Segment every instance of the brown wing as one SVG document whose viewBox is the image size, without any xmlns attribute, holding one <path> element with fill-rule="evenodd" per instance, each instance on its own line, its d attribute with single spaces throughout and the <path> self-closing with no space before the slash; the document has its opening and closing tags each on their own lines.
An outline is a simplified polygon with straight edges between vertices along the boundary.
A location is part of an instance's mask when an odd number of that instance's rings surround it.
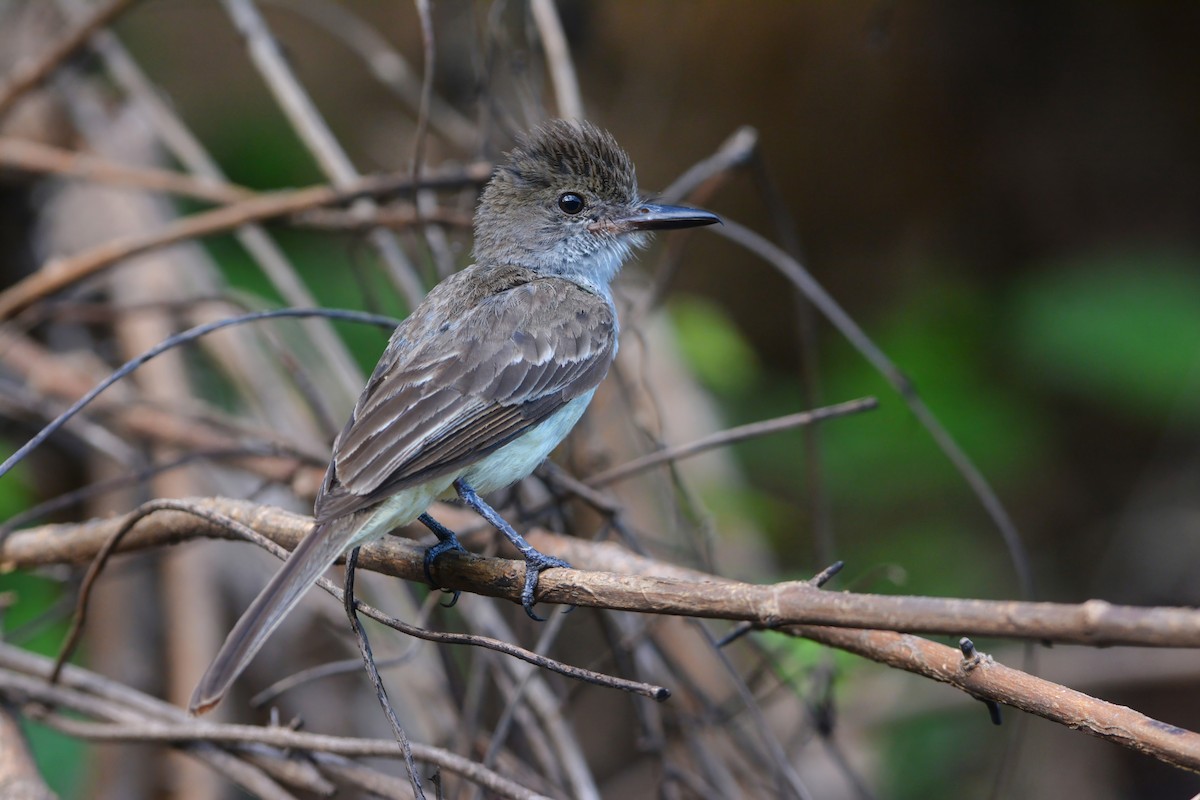
<svg viewBox="0 0 1200 800">
<path fill-rule="evenodd" d="M 487 293 L 455 319 L 438 317 L 448 293 L 435 291 L 396 332 L 391 345 L 360 398 L 350 420 L 335 444 L 334 459 L 317 504 L 316 519 L 322 521 L 364 509 L 407 487 L 458 469 L 496 450 L 537 425 L 574 398 L 594 389 L 606 374 L 614 354 L 616 330 L 614 312 L 609 302 L 564 279 L 537 278 L 494 293 Z"/>
</svg>

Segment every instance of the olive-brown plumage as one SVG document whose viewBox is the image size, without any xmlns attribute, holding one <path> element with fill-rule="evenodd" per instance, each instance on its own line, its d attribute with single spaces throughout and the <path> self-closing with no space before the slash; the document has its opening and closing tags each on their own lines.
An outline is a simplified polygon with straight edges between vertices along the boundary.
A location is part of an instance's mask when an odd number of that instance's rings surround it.
<svg viewBox="0 0 1200 800">
<path fill-rule="evenodd" d="M 316 502 L 314 527 L 241 617 L 192 695 L 190 710 L 198 714 L 214 706 L 307 589 L 343 552 L 420 518 L 442 539 L 427 555 L 427 565 L 446 550 L 460 548 L 454 536 L 423 513 L 433 500 L 456 494 L 508 537 L 527 560 L 522 602 L 531 616 L 537 577 L 542 570 L 567 564 L 535 551 L 479 497 L 527 476 L 573 428 L 612 362 L 617 349 L 617 321 L 609 285 L 630 251 L 644 240 L 642 231 L 709 224 L 719 220 L 707 212 L 641 202 L 632 163 L 609 134 L 586 123 L 553 121 L 531 131 L 494 174 L 483 193 L 475 219 L 475 264 L 441 282 L 396 330 L 333 448 L 333 456 Z"/>
</svg>

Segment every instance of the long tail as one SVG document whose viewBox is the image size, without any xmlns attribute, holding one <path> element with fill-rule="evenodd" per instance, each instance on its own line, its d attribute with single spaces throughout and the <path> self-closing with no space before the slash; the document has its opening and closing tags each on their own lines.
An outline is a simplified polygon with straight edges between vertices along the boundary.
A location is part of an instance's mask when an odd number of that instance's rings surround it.
<svg viewBox="0 0 1200 800">
<path fill-rule="evenodd" d="M 189 711 L 194 715 L 205 713 L 219 703 L 233 682 L 247 666 L 285 617 L 329 566 L 339 557 L 358 531 L 358 527 L 345 517 L 315 525 L 252 603 L 228 635 L 218 654 L 199 682 L 190 700 Z"/>
</svg>

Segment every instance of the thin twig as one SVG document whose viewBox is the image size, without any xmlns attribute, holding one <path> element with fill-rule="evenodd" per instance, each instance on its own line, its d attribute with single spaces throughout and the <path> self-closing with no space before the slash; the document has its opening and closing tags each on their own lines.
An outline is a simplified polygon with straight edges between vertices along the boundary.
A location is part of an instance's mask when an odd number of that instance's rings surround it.
<svg viewBox="0 0 1200 800">
<path fill-rule="evenodd" d="M 39 174 L 51 174 L 120 187 L 173 194 L 212 203 L 232 203 L 248 199 L 256 194 L 250 189 L 219 181 L 195 177 L 164 169 L 131 166 L 117 163 L 97 155 L 59 148 L 28 140 L 0 137 L 0 167 L 17 171 Z"/>
<path fill-rule="evenodd" d="M 0 89 L 0 117 L 6 114 L 19 98 L 42 83 L 68 58 L 87 42 L 96 32 L 107 26 L 130 6 L 133 0 L 111 0 L 93 10 L 88 17 L 78 22 L 66 36 L 47 48 L 33 61 L 10 77 Z"/>
<path fill-rule="evenodd" d="M 51 713 L 41 715 L 40 720 L 75 736 L 103 741 L 223 744 L 229 746 L 245 746 L 252 752 L 263 747 L 278 749 L 361 757 L 395 757 L 401 755 L 395 741 L 377 739 L 360 739 L 296 731 L 287 728 L 223 724 L 172 716 L 168 719 L 150 715 L 143 706 L 162 702 L 119 685 L 119 699 L 109 699 L 100 705 L 87 691 L 76 688 L 82 680 L 89 686 L 108 681 L 79 667 L 69 667 L 64 677 L 67 685 L 48 684 L 45 679 L 50 670 L 49 660 L 0 643 L 0 658 L 8 664 L 15 656 L 25 667 L 24 674 L 0 669 L 0 692 L 53 707 L 59 707 L 110 720 L 106 723 L 88 722 Z M 531 800 L 540 796 L 485 767 L 441 748 L 413 743 L 414 758 L 457 774 L 505 797 Z"/>
<path fill-rule="evenodd" d="M 946 456 L 962 475 L 1001 534 L 1013 565 L 1022 597 L 1029 599 L 1035 596 L 1034 582 L 1027 553 L 1018 531 L 1003 504 L 984 476 L 923 401 L 911 381 L 883 352 L 801 264 L 785 252 L 755 232 L 726 218 L 723 225 L 713 227 L 714 232 L 731 240 L 763 258 L 796 286 L 808 299 L 894 388 Z"/>
<path fill-rule="evenodd" d="M 876 398 L 863 398 L 830 406 L 730 428 L 692 442 L 650 453 L 587 478 L 585 483 L 592 487 L 602 487 L 633 476 L 662 463 L 677 461 L 700 454 L 709 450 L 827 420 L 875 409 L 878 405 Z"/>
<path fill-rule="evenodd" d="M 261 222 L 321 207 L 345 202 L 374 193 L 387 193 L 412 189 L 407 175 L 401 178 L 381 181 L 378 177 L 365 179 L 348 188 L 340 190 L 326 185 L 262 194 L 246 200 L 176 220 L 151 233 L 121 237 L 71 257 L 51 261 L 36 272 L 0 293 L 0 320 L 6 320 L 33 304 L 97 274 L 128 258 L 186 240 L 222 233 L 250 223 Z M 454 185 L 467 185 L 487 179 L 483 166 L 476 165 L 464 171 L 456 170 L 440 179 L 430 176 L 425 185 Z"/>
<path fill-rule="evenodd" d="M 532 0 L 530 8 L 545 51 L 547 64 L 554 89 L 558 115 L 565 119 L 581 119 L 585 117 L 582 96 L 564 31 L 556 9 L 552 0 Z"/>
<path fill-rule="evenodd" d="M 251 59 L 297 133 L 313 155 L 322 170 L 336 186 L 343 188 L 359 180 L 359 173 L 291 69 L 278 44 L 252 0 L 222 0 L 232 21 L 244 39 Z M 367 237 L 386 265 L 398 289 L 411 309 L 424 297 L 424 290 L 415 269 L 389 232 L 375 228 Z M 368 210 L 375 204 L 363 198 L 359 204 Z"/>
<path fill-rule="evenodd" d="M 341 3 L 330 0 L 269 0 L 277 9 L 305 17 L 342 42 L 349 53 L 361 59 L 375 78 L 416 113 L 422 106 L 423 81 L 417 79 L 404 56 L 374 27 Z M 433 92 L 426 107 L 431 126 L 463 152 L 470 152 L 476 146 L 477 134 L 473 122 L 444 99 Z"/>
<path fill-rule="evenodd" d="M 386 317 L 358 312 L 340 311 L 324 309 L 276 309 L 227 318 L 194 327 L 184 332 L 171 337 L 142 354 L 128 361 L 102 381 L 44 428 L 0 465 L 0 476 L 4 475 L 25 457 L 44 442 L 109 387 L 152 359 L 178 346 L 231 326 L 269 319 L 284 318 L 301 318 L 311 316 L 325 316 L 393 327 L 396 321 Z"/>
<path fill-rule="evenodd" d="M 389 699 L 377 667 L 367 635 L 356 613 L 356 602 L 354 596 L 354 581 L 359 550 L 356 546 L 350 552 L 346 560 L 345 578 L 343 600 L 344 609 L 353 630 L 363 663 L 376 694 L 379 703 L 392 729 L 394 737 L 401 750 L 408 774 L 414 797 L 418 800 L 426 800 L 419 774 L 414 761 L 412 746 L 406 733 L 399 721 Z"/>
</svg>

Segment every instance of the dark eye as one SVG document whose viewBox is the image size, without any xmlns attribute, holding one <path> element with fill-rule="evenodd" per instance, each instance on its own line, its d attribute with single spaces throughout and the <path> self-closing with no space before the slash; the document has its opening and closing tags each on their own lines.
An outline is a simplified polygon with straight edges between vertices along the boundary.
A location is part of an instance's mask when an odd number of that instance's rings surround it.
<svg viewBox="0 0 1200 800">
<path fill-rule="evenodd" d="M 575 215 L 579 213 L 584 209 L 585 203 L 582 197 L 575 193 L 569 192 L 561 195 L 558 200 L 558 206 L 560 210 L 569 215 Z"/>
</svg>

